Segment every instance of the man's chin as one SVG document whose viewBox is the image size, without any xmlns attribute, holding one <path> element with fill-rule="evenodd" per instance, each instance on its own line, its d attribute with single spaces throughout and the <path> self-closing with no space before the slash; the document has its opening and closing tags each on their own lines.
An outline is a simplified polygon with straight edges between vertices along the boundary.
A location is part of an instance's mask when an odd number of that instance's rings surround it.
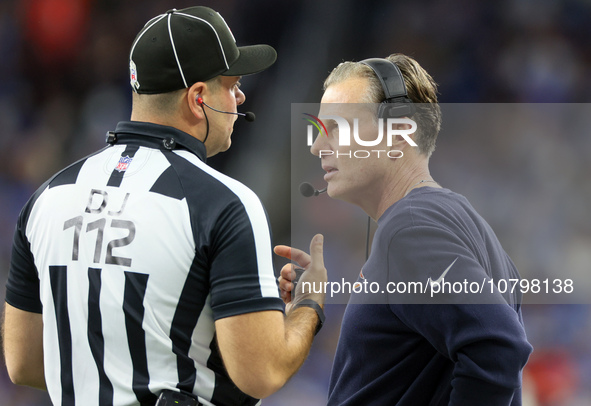
<svg viewBox="0 0 591 406">
<path fill-rule="evenodd" d="M 352 196 L 351 191 L 341 188 L 335 185 L 330 186 L 332 185 L 328 184 L 326 193 L 330 198 L 352 204 L 355 204 L 356 199 L 354 193 Z"/>
<path fill-rule="evenodd" d="M 343 200 L 340 192 L 338 188 L 330 185 L 331 184 L 328 184 L 326 194 L 331 198 L 339 200 Z"/>
<path fill-rule="evenodd" d="M 231 146 L 232 142 L 230 137 L 228 137 L 228 138 L 224 144 L 220 145 L 219 146 L 219 152 L 226 152 Z"/>
</svg>

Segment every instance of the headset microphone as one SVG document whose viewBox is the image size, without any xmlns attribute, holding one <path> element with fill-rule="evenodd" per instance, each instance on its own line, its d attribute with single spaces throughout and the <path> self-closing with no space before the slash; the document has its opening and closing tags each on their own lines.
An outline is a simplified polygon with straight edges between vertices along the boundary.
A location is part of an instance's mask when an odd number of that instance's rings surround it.
<svg viewBox="0 0 591 406">
<path fill-rule="evenodd" d="M 317 196 L 322 193 L 324 193 L 328 190 L 326 188 L 319 190 L 315 189 L 312 184 L 308 183 L 309 182 L 305 182 L 300 184 L 299 189 L 300 193 L 305 197 Z"/>
<path fill-rule="evenodd" d="M 244 117 L 246 121 L 251 122 L 255 121 L 256 117 L 254 113 L 252 112 L 241 113 L 237 112 L 232 112 L 222 111 L 214 108 L 210 106 L 206 103 L 203 100 L 201 96 L 197 96 L 196 101 L 198 104 L 207 106 L 210 109 L 214 111 L 226 114 L 231 114 L 240 116 Z"/>
</svg>

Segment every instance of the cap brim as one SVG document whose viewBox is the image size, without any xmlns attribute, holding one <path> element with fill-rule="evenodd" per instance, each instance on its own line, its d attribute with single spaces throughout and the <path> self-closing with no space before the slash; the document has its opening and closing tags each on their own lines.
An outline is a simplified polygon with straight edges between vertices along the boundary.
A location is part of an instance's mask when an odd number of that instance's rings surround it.
<svg viewBox="0 0 591 406">
<path fill-rule="evenodd" d="M 253 74 L 260 72 L 268 68 L 276 61 L 277 55 L 275 49 L 268 45 L 254 45 L 250 46 L 237 47 L 240 53 L 239 58 L 231 65 L 229 70 L 223 73 L 222 76 L 241 76 Z"/>
</svg>

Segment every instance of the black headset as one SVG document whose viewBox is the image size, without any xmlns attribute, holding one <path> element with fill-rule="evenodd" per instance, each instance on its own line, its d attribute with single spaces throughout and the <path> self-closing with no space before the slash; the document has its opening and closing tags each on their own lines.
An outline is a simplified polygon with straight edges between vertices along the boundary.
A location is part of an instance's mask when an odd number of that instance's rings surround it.
<svg viewBox="0 0 591 406">
<path fill-rule="evenodd" d="M 384 91 L 385 99 L 380 103 L 378 114 L 378 118 L 386 118 L 409 117 L 415 113 L 416 108 L 412 101 L 408 96 L 403 76 L 396 64 L 386 59 L 378 58 L 370 58 L 359 62 L 371 68 L 376 75 L 380 82 Z"/>
</svg>

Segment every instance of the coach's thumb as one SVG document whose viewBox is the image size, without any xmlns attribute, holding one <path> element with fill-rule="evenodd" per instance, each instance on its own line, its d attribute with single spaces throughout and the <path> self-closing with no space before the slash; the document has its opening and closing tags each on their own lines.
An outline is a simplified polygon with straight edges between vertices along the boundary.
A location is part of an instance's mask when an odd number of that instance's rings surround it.
<svg viewBox="0 0 591 406">
<path fill-rule="evenodd" d="M 310 254 L 312 263 L 316 266 L 324 267 L 323 254 L 323 234 L 317 234 L 312 238 L 310 246 Z"/>
</svg>

